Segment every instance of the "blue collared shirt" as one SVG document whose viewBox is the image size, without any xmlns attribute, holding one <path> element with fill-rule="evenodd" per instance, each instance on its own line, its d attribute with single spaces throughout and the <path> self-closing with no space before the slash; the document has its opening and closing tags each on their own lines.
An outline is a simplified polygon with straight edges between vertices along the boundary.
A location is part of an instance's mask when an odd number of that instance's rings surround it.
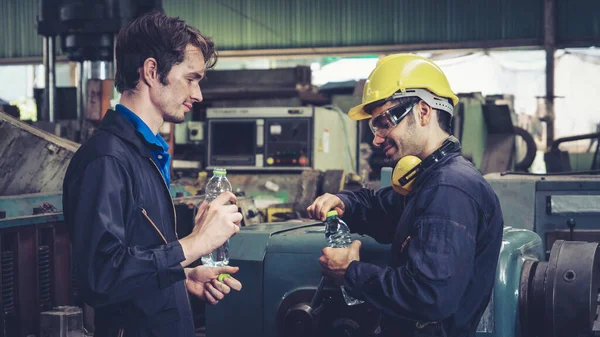
<svg viewBox="0 0 600 337">
<path fill-rule="evenodd" d="M 141 135 L 146 145 L 151 151 L 153 159 L 160 171 L 167 185 L 170 186 L 170 155 L 168 152 L 169 146 L 162 137 L 157 133 L 155 136 L 145 122 L 129 109 L 121 104 L 117 104 L 114 110 L 121 114 L 135 126 L 137 133 Z"/>
</svg>

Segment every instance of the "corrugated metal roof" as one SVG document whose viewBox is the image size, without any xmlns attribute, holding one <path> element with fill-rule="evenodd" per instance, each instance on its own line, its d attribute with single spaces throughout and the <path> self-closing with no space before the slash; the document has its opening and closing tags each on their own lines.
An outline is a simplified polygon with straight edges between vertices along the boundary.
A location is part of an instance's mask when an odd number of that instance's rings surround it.
<svg viewBox="0 0 600 337">
<path fill-rule="evenodd" d="M 543 0 L 331 0 L 163 0 L 163 7 L 169 15 L 179 16 L 215 39 L 219 50 L 237 50 L 366 46 L 497 40 L 529 39 L 542 42 L 543 36 Z M 3 36 L 0 48 L 0 58 L 37 57 L 42 56 L 42 40 L 36 29 L 36 17 L 38 12 L 39 0 L 0 0 L 0 30 Z M 558 41 L 567 41 L 580 38 L 600 37 L 600 0 L 557 0 Z"/>
<path fill-rule="evenodd" d="M 0 58 L 21 57 L 42 56 L 42 37 L 37 34 L 36 20 L 39 4 L 39 0 L 0 0 L 0 33 L 2 37 L 0 39 Z"/>
<path fill-rule="evenodd" d="M 600 35 L 600 1 L 596 0 L 556 0 L 557 24 L 557 40 L 560 42 L 566 42 L 577 39 L 588 38 L 598 38 Z"/>
<path fill-rule="evenodd" d="M 352 46 L 439 42 L 454 42 L 478 40 L 526 39 L 543 39 L 543 0 L 489 0 L 485 1 L 469 0 L 406 0 L 402 1 L 386 0 L 302 0 L 164 0 L 163 7 L 168 14 L 179 16 L 205 33 L 213 36 L 221 50 Z"/>
</svg>

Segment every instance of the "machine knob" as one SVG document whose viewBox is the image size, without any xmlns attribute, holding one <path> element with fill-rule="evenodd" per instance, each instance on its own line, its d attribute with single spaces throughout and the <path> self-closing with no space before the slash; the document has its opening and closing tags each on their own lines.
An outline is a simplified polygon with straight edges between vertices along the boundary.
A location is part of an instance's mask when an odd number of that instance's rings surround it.
<svg viewBox="0 0 600 337">
<path fill-rule="evenodd" d="M 284 336 L 291 337 L 308 337 L 316 335 L 318 326 L 317 318 L 312 307 L 305 303 L 298 303 L 288 310 L 284 318 L 283 331 L 284 329 Z"/>
<path fill-rule="evenodd" d="M 305 166 L 308 164 L 308 158 L 305 156 L 301 156 L 298 161 L 300 165 Z"/>
<path fill-rule="evenodd" d="M 268 157 L 266 161 L 268 165 L 273 165 L 274 161 L 275 160 L 271 157 Z"/>
</svg>

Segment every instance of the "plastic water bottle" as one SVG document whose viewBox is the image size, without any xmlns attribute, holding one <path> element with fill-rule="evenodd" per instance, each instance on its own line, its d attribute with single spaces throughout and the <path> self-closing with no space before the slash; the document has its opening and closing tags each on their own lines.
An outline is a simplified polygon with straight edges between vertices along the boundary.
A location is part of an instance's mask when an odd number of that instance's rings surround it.
<svg viewBox="0 0 600 337">
<path fill-rule="evenodd" d="M 226 176 L 226 169 L 220 168 L 215 168 L 213 171 L 213 175 L 205 187 L 205 202 L 210 203 L 222 193 L 227 191 L 231 192 L 232 188 L 231 185 Z M 203 256 L 201 259 L 203 265 L 216 266 L 224 266 L 228 265 L 229 261 L 228 253 L 229 249 L 229 239 L 221 246 L 209 254 Z"/>
<path fill-rule="evenodd" d="M 329 247 L 336 248 L 347 248 L 352 242 L 350 231 L 346 223 L 338 217 L 337 211 L 333 210 L 327 213 L 325 233 L 325 236 L 329 243 Z M 345 301 L 348 306 L 358 305 L 364 303 L 364 301 L 354 298 L 347 294 L 342 284 L 341 289 Z"/>
</svg>

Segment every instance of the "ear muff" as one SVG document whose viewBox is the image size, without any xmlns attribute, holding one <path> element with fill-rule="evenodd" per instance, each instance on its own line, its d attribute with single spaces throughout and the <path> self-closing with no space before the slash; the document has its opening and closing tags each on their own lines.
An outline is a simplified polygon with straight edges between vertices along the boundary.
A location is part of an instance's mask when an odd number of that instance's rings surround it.
<svg viewBox="0 0 600 337">
<path fill-rule="evenodd" d="M 420 171 L 420 167 L 422 162 L 421 159 L 415 156 L 405 156 L 398 161 L 393 170 L 391 177 L 391 184 L 394 190 L 399 193 L 403 195 L 407 195 L 412 189 L 412 185 L 414 180 L 417 176 Z"/>
<path fill-rule="evenodd" d="M 413 182 L 422 172 L 443 158 L 446 154 L 454 152 L 459 152 L 461 148 L 460 143 L 455 137 L 451 136 L 443 143 L 442 146 L 421 162 L 421 159 L 415 156 L 406 156 L 400 159 L 394 168 L 391 177 L 391 185 L 395 191 L 403 195 L 407 195 L 413 188 Z"/>
</svg>

